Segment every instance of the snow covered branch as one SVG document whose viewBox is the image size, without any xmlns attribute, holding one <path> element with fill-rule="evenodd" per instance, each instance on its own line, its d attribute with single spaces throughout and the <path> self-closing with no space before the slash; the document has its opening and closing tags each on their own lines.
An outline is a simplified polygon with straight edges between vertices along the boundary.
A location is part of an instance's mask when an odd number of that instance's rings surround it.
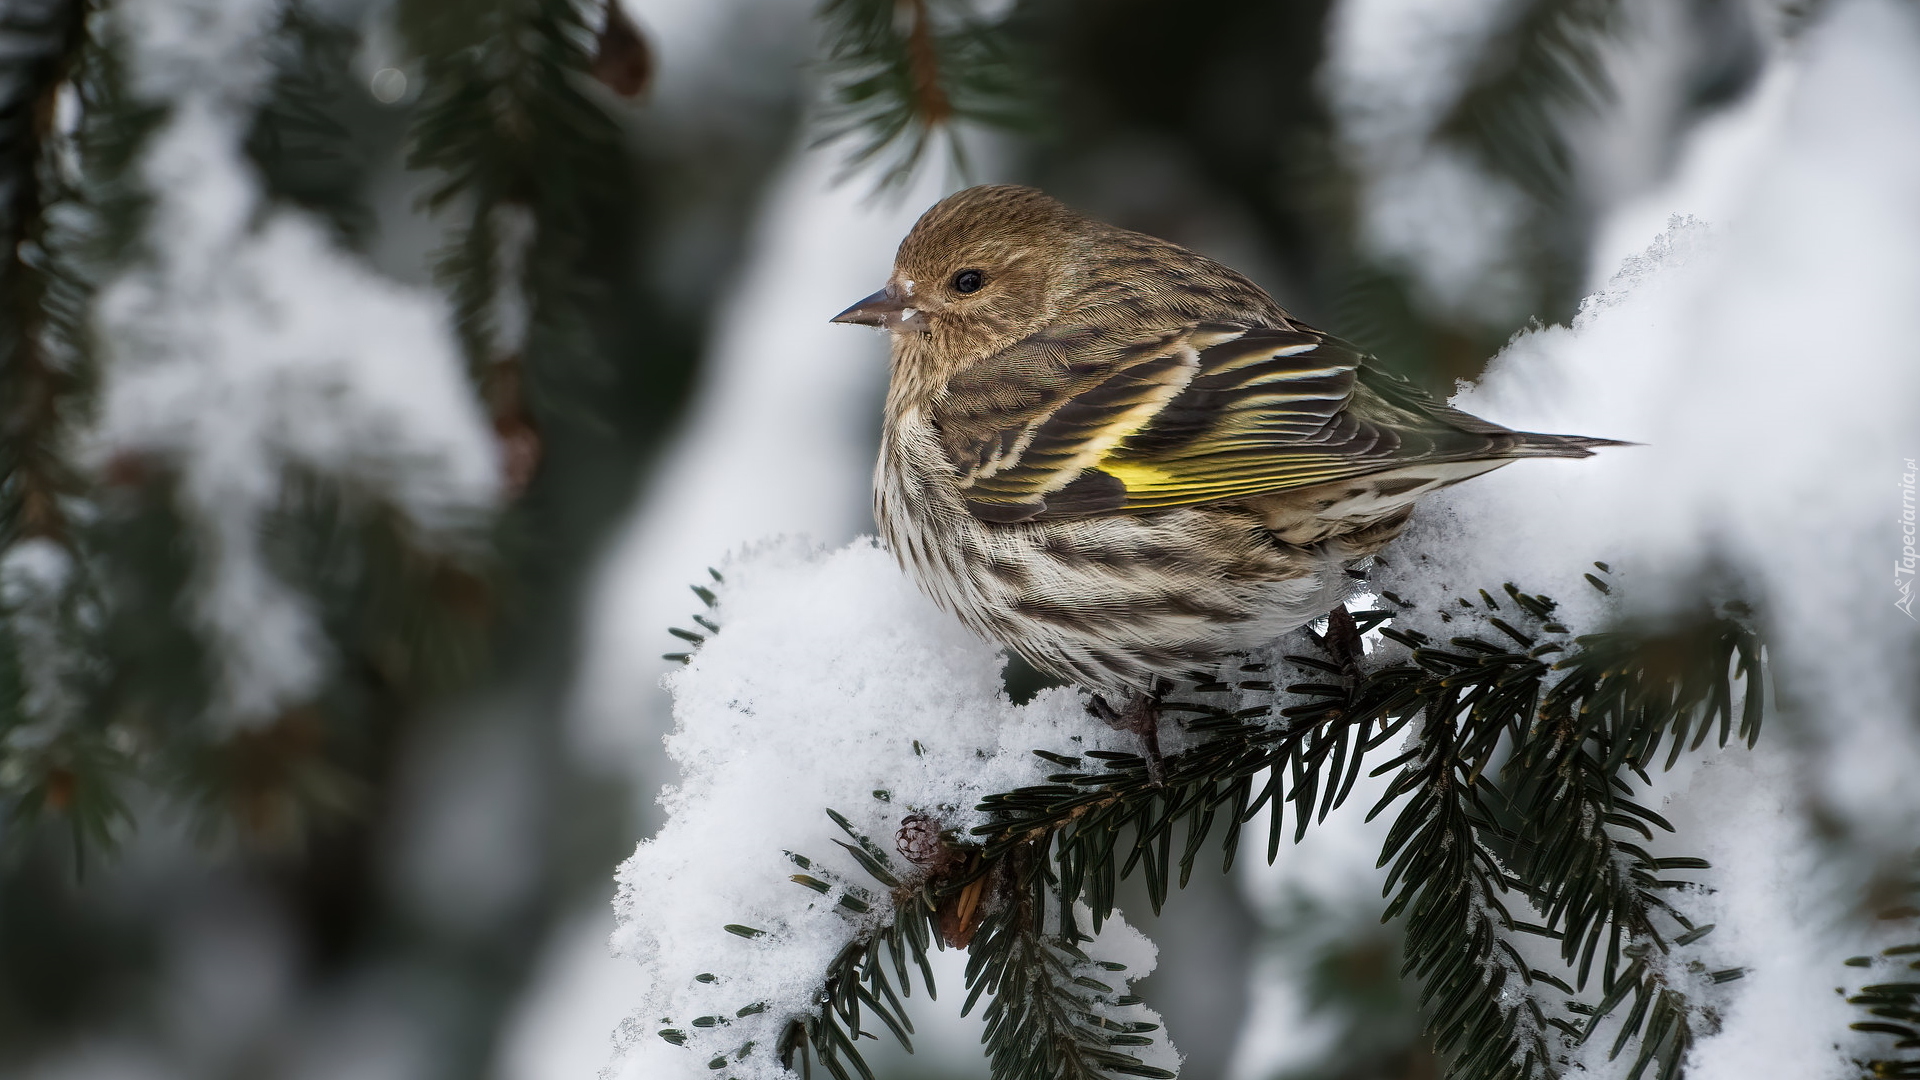
<svg viewBox="0 0 1920 1080">
<path fill-rule="evenodd" d="M 1514 589 L 1429 611 L 1363 612 L 1356 629 L 1382 627 L 1388 642 L 1358 667 L 1335 640 L 1313 654 L 1249 659 L 1239 680 L 1175 688 L 1166 715 L 1180 719 L 1161 770 L 1089 714 L 1078 695 L 1058 688 L 1017 706 L 998 687 L 992 653 L 929 609 L 878 550 L 863 544 L 828 555 L 774 547 L 735 561 L 714 590 L 685 668 L 671 678 L 679 727 L 669 744 L 687 777 L 668 798 L 670 822 L 622 868 L 620 950 L 647 966 L 651 991 L 625 1040 L 628 1075 L 685 1072 L 688 1052 L 728 1077 L 776 1077 L 803 1047 L 837 1078 L 857 1069 L 861 1015 L 874 1015 L 904 1038 L 912 1028 L 894 988 L 937 942 L 969 949 L 969 1001 L 989 997 L 987 1043 L 996 1076 L 1158 1076 L 1173 1064 L 1136 997 L 1121 996 L 1096 968 L 1144 974 L 1151 961 L 1094 961 L 1134 937 L 1116 918 L 1117 883 L 1138 873 L 1156 910 L 1188 879 L 1211 837 L 1231 867 L 1244 823 L 1266 816 L 1276 845 L 1285 806 L 1293 805 L 1299 834 L 1336 811 L 1393 737 L 1414 731 L 1407 750 L 1372 771 L 1399 773 L 1373 812 L 1403 803 L 1382 855 L 1392 915 L 1409 919 L 1407 970 L 1421 980 L 1436 1043 L 1462 1078 L 1558 1077 L 1578 1043 L 1631 1000 L 1611 1053 L 1639 1041 L 1637 1068 L 1678 1069 L 1699 1016 L 1686 987 L 1713 983 L 1657 958 L 1706 934 L 1662 897 L 1667 872 L 1704 862 L 1655 855 L 1618 835 L 1668 825 L 1629 799 L 1627 779 L 1707 745 L 1758 737 L 1761 655 L 1752 631 L 1734 617 L 1656 636 L 1629 629 L 1574 637 L 1551 600 Z M 1561 977 L 1515 943 L 1519 931 L 1559 942 Z M 809 821 L 808 805 L 861 807 L 849 816 L 826 810 L 846 838 Z M 1566 1016 L 1537 995 L 1552 986 L 1574 1000 Z M 1601 996 L 1580 1001 L 1598 950 Z M 1509 910 L 1515 899 L 1539 912 L 1540 923 L 1520 923 Z M 896 834 L 907 868 L 870 838 Z M 831 841 L 853 862 L 822 860 Z"/>
</svg>

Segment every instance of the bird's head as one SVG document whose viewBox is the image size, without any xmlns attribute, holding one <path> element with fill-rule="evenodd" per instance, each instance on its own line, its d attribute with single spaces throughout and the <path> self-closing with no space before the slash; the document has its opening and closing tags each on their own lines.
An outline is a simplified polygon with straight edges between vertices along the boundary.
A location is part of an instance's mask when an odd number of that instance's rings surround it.
<svg viewBox="0 0 1920 1080">
<path fill-rule="evenodd" d="M 839 314 L 832 321 L 883 327 L 899 338 L 919 338 L 927 348 L 911 350 L 962 364 L 1001 350 L 1050 322 L 1081 286 L 1089 236 L 1103 227 L 1035 189 L 1008 184 L 968 188 L 935 204 L 919 220 L 899 247 L 891 277 L 882 289 Z"/>
</svg>

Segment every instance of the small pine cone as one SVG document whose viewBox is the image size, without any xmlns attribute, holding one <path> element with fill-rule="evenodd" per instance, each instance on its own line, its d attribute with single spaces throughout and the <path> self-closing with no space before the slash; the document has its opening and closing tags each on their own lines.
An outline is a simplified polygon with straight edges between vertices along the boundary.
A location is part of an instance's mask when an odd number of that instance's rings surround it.
<svg viewBox="0 0 1920 1080">
<path fill-rule="evenodd" d="M 939 821 L 927 815 L 915 812 L 904 818 L 896 834 L 896 846 L 901 855 L 930 877 L 937 878 L 951 868 L 958 856 L 943 840 Z"/>
<path fill-rule="evenodd" d="M 986 899 L 989 877 L 975 874 L 979 865 L 970 855 L 947 844 L 938 821 L 928 815 L 915 813 L 904 818 L 896 834 L 896 846 L 900 853 L 923 873 L 938 897 L 937 919 L 941 936 L 947 945 L 963 949 L 969 945 L 986 913 Z M 948 891 L 950 881 L 965 879 L 973 873 L 972 879 L 955 891 Z"/>
</svg>

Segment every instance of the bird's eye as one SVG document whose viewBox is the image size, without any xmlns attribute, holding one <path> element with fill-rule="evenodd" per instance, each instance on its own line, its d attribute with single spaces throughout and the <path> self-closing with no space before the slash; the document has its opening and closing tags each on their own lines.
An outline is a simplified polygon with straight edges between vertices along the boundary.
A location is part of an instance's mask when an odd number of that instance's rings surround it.
<svg viewBox="0 0 1920 1080">
<path fill-rule="evenodd" d="M 957 273 L 952 282 L 953 287 L 958 293 L 967 294 L 975 292 L 982 288 L 985 282 L 984 275 L 979 269 L 966 269 Z"/>
</svg>

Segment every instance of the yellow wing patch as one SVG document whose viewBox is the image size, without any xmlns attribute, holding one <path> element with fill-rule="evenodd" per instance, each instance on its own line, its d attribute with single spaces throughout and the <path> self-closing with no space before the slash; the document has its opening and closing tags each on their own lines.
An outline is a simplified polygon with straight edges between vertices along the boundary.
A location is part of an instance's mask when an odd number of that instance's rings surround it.
<svg viewBox="0 0 1920 1080">
<path fill-rule="evenodd" d="M 1095 467 L 1119 480 L 1132 492 L 1142 492 L 1156 488 L 1182 488 L 1188 486 L 1187 482 L 1174 473 L 1162 468 L 1143 464 L 1123 462 L 1109 459 L 1098 463 Z"/>
<path fill-rule="evenodd" d="M 1197 350 L 1188 345 L 1170 354 L 1179 358 L 1179 366 L 1142 384 L 1140 399 L 1118 409 L 1080 443 L 1073 454 L 1055 465 L 1052 477 L 1037 489 L 1036 494 L 1047 494 L 1058 491 L 1076 479 L 1087 468 L 1097 468 L 1113 474 L 1115 467 L 1104 460 L 1129 438 L 1149 425 L 1169 403 L 1185 391 L 1200 366 Z M 962 486 L 968 487 L 992 474 L 985 473 L 963 481 Z M 1171 473 L 1159 473 L 1162 483 L 1176 480 Z"/>
<path fill-rule="evenodd" d="M 1426 424 L 1381 429 L 1365 419 L 1337 420 L 1353 399 L 1363 358 L 1350 345 L 1293 327 L 1191 326 L 1155 341 L 1118 346 L 1102 376 L 1065 394 L 1050 411 L 991 437 L 1010 447 L 977 465 L 960 479 L 970 511 L 984 520 L 1001 522 L 1135 512 L 1230 501 L 1378 472 L 1402 458 L 1430 456 L 1436 451 Z"/>
</svg>

